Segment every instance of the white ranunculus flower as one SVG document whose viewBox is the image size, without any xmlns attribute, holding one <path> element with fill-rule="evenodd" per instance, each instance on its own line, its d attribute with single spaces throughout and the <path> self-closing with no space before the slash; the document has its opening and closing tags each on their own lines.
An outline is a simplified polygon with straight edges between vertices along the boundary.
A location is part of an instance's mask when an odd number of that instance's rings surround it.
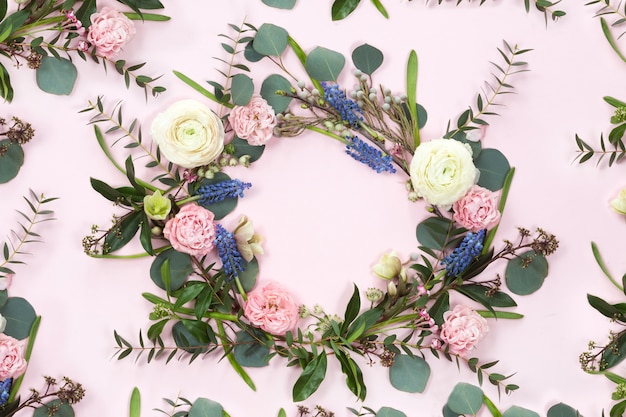
<svg viewBox="0 0 626 417">
<path fill-rule="evenodd" d="M 153 120 L 151 127 L 151 134 L 153 139 L 158 145 L 162 154 L 170 161 L 184 168 L 194 168 L 208 164 L 216 159 L 222 153 L 224 145 L 224 130 L 222 122 L 214 112 L 201 102 L 189 99 L 176 102 L 161 113 Z"/>
<path fill-rule="evenodd" d="M 471 187 L 476 183 L 478 176 L 478 171 L 474 165 L 471 148 L 467 145 L 452 139 L 436 139 L 422 144 L 416 149 L 409 168 L 411 180 L 414 190 L 430 204 L 443 206 L 452 204 L 464 196 Z"/>
</svg>

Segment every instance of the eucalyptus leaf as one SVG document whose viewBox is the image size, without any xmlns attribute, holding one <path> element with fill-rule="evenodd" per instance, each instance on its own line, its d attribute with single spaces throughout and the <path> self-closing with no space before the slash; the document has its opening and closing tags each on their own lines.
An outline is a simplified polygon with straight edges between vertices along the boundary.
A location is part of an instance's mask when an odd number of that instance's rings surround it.
<svg viewBox="0 0 626 417">
<path fill-rule="evenodd" d="M 460 414 L 453 411 L 449 408 L 448 404 L 446 404 L 442 409 L 442 413 L 443 417 L 456 417 L 460 416 Z"/>
<path fill-rule="evenodd" d="M 549 409 L 547 413 L 547 417 L 581 417 L 580 413 L 575 409 L 568 405 L 563 403 L 558 403 L 553 406 Z"/>
<path fill-rule="evenodd" d="M 313 78 L 319 81 L 336 81 L 345 64 L 345 59 L 342 54 L 326 48 L 318 46 L 308 54 L 305 64 L 305 68 L 308 74 Z"/>
<path fill-rule="evenodd" d="M 449 409 L 455 413 L 476 415 L 482 406 L 483 404 L 483 392 L 480 388 L 468 383 L 458 383 L 454 388 L 448 399 L 447 406 L 448 404 Z"/>
<path fill-rule="evenodd" d="M 498 149 L 482 149 L 479 155 L 474 159 L 475 166 L 480 170 L 479 185 L 492 191 L 498 191 L 503 187 L 505 178 L 511 167 L 505 156 Z"/>
<path fill-rule="evenodd" d="M 421 393 L 425 390 L 430 374 L 430 367 L 426 361 L 420 356 L 396 355 L 392 366 L 390 367 L 389 374 L 391 384 L 397 389 L 404 392 L 417 393 Z"/>
<path fill-rule="evenodd" d="M 189 411 L 188 417 L 224 417 L 224 411 L 222 405 L 216 402 L 206 398 L 197 398 L 193 403 Z"/>
<path fill-rule="evenodd" d="M 249 162 L 254 162 L 259 159 L 262 155 L 265 149 L 265 145 L 257 146 L 251 145 L 245 140 L 235 136 L 233 140 L 229 143 L 234 147 L 234 153 L 231 155 L 236 158 L 239 158 L 247 154 L 250 157 Z"/>
<path fill-rule="evenodd" d="M 255 257 L 249 262 L 245 263 L 244 270 L 239 272 L 238 276 L 239 280 L 243 287 L 244 291 L 248 292 L 252 290 L 256 284 L 259 273 L 259 266 L 258 261 Z"/>
<path fill-rule="evenodd" d="M 13 142 L 8 139 L 0 140 L 0 148 L 4 148 L 6 152 L 0 155 L 0 183 L 6 183 L 16 177 L 24 161 L 24 152 L 20 144 Z"/>
<path fill-rule="evenodd" d="M 237 74 L 232 77 L 231 91 L 233 104 L 240 106 L 245 106 L 250 100 L 254 92 L 254 84 L 251 78 L 244 74 Z"/>
<path fill-rule="evenodd" d="M 517 406 L 512 406 L 506 410 L 502 415 L 502 417 L 539 417 L 539 414 L 533 411 Z"/>
<path fill-rule="evenodd" d="M 203 352 L 206 350 L 206 346 L 210 343 L 206 332 L 202 334 L 198 332 L 192 332 L 182 321 L 178 321 L 172 328 L 172 336 L 176 344 L 176 346 L 190 353 Z M 206 327 L 206 323 L 203 322 L 187 320 L 185 324 L 196 323 L 203 323 Z"/>
<path fill-rule="evenodd" d="M 548 274 L 548 262 L 542 254 L 536 254 L 532 250 L 524 253 L 508 262 L 505 272 L 505 276 L 506 284 L 510 291 L 518 295 L 525 295 L 532 294 L 540 288 Z M 528 266 L 524 265 L 530 261 Z"/>
<path fill-rule="evenodd" d="M 443 249 L 450 237 L 450 230 L 452 229 L 453 225 L 449 219 L 440 217 L 430 217 L 419 223 L 416 230 L 416 234 L 418 242 L 425 247 L 439 251 Z"/>
<path fill-rule="evenodd" d="M 364 73 L 370 75 L 377 69 L 380 67 L 384 59 L 383 54 L 380 50 L 368 44 L 363 44 L 353 50 L 352 55 L 352 59 L 355 67 Z"/>
<path fill-rule="evenodd" d="M 263 81 L 260 92 L 261 95 L 275 111 L 275 113 L 282 113 L 287 109 L 292 98 L 283 94 L 277 94 L 277 92 L 289 92 L 291 88 L 291 83 L 284 77 L 277 74 L 272 74 Z"/>
<path fill-rule="evenodd" d="M 20 297 L 10 297 L 0 310 L 0 314 L 6 319 L 6 326 L 3 333 L 16 339 L 21 340 L 26 339 L 29 335 L 33 324 L 36 318 L 36 314 L 34 309 L 30 303 L 25 299 Z"/>
<path fill-rule="evenodd" d="M 191 259 L 189 255 L 184 253 L 178 252 L 173 249 L 168 249 L 158 254 L 152 263 L 150 270 L 150 276 L 153 282 L 160 288 L 165 290 L 161 270 L 163 264 L 167 259 L 169 264 L 170 286 L 169 291 L 172 292 L 177 290 L 182 287 L 183 283 L 187 280 L 188 276 L 193 272 L 193 267 Z"/>
<path fill-rule="evenodd" d="M 396 409 L 388 407 L 383 407 L 379 409 L 380 410 L 376 413 L 375 417 L 407 417 L 406 414 Z"/>
<path fill-rule="evenodd" d="M 32 416 L 35 417 L 50 417 L 49 410 L 51 409 L 55 409 L 54 417 L 74 417 L 75 415 L 74 411 L 71 405 L 66 402 L 62 402 L 60 399 L 56 399 L 51 401 L 40 407 L 35 409 Z"/>
<path fill-rule="evenodd" d="M 296 0 L 262 0 L 263 3 L 271 7 L 290 10 L 291 9 L 295 6 Z"/>
<path fill-rule="evenodd" d="M 288 45 L 288 32 L 282 27 L 267 23 L 264 23 L 258 30 L 253 42 L 253 47 L 256 52 L 262 55 L 269 56 L 280 56 Z"/>
<path fill-rule="evenodd" d="M 72 92 L 77 76 L 77 70 L 74 64 L 67 59 L 48 56 L 43 56 L 40 65 L 36 71 L 36 78 L 37 84 L 42 91 L 57 95 L 68 95 Z"/>
<path fill-rule="evenodd" d="M 270 355 L 270 348 L 258 342 L 259 339 L 267 338 L 263 333 L 252 328 L 247 331 L 237 331 L 234 352 L 235 359 L 241 366 L 248 367 L 264 367 L 269 365 Z M 247 333 L 251 332 L 255 334 Z"/>
</svg>

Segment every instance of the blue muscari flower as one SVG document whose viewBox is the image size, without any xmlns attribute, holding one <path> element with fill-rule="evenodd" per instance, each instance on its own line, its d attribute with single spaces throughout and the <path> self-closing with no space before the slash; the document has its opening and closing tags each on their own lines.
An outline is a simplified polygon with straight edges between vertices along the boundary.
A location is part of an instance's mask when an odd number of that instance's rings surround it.
<svg viewBox="0 0 626 417">
<path fill-rule="evenodd" d="M 361 117 L 362 111 L 355 101 L 348 98 L 343 90 L 340 90 L 338 85 L 336 84 L 329 85 L 328 83 L 321 83 L 324 90 L 324 98 L 328 104 L 334 108 L 340 115 L 341 119 L 347 122 L 354 128 L 358 128 L 359 122 L 364 119 Z"/>
<path fill-rule="evenodd" d="M 6 379 L 0 382 L 0 406 L 2 406 L 6 404 L 9 398 L 11 386 L 12 386 L 12 378 L 6 378 Z"/>
<path fill-rule="evenodd" d="M 459 246 L 441 262 L 446 266 L 446 274 L 449 276 L 457 276 L 466 270 L 473 260 L 480 255 L 483 248 L 483 243 L 485 236 L 486 230 L 483 229 L 476 233 L 468 232 Z"/>
<path fill-rule="evenodd" d="M 245 262 L 237 248 L 236 241 L 233 233 L 227 231 L 221 224 L 216 224 L 216 237 L 214 243 L 217 248 L 219 256 L 222 262 L 224 271 L 228 279 L 231 279 L 238 276 L 239 272 L 245 271 Z"/>
<path fill-rule="evenodd" d="M 389 155 L 385 155 L 378 149 L 368 144 L 355 136 L 347 139 L 351 142 L 346 147 L 346 153 L 358 161 L 367 165 L 378 173 L 385 172 L 395 173 L 396 171 L 392 164 L 392 157 Z"/>
<path fill-rule="evenodd" d="M 198 201 L 202 205 L 212 204 L 220 202 L 228 198 L 244 197 L 243 191 L 251 187 L 251 183 L 243 182 L 237 179 L 230 179 L 218 183 L 207 185 L 203 185 L 199 187 L 197 194 L 203 197 Z"/>
</svg>

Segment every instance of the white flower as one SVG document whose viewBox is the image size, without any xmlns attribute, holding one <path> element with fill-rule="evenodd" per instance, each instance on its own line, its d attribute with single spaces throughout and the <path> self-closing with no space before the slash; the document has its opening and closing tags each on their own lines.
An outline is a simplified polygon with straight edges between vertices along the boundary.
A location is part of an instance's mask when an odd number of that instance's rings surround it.
<svg viewBox="0 0 626 417">
<path fill-rule="evenodd" d="M 409 168 L 411 180 L 414 190 L 430 204 L 445 206 L 452 204 L 461 198 L 477 181 L 479 172 L 474 166 L 471 149 L 468 145 L 452 139 L 436 139 L 422 144 L 416 149 Z"/>
<path fill-rule="evenodd" d="M 622 189 L 624 190 L 621 190 L 619 196 L 615 199 L 611 201 L 611 207 L 618 213 L 624 215 L 626 215 L 626 189 Z"/>
<path fill-rule="evenodd" d="M 182 100 L 173 104 L 155 118 L 151 126 L 152 139 L 159 145 L 162 154 L 170 161 L 184 168 L 193 168 L 209 164 L 221 155 L 224 145 L 224 127 L 218 116 L 205 105 L 195 100 Z"/>
</svg>

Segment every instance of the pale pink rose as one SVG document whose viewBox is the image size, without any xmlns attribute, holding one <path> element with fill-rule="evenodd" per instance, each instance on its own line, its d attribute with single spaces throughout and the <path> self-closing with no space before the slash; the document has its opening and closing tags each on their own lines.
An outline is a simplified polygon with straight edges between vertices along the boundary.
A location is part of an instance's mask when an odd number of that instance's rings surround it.
<svg viewBox="0 0 626 417">
<path fill-rule="evenodd" d="M 24 354 L 25 343 L 5 334 L 0 334 L 0 379 L 13 378 L 20 376 L 26 371 L 27 363 L 23 356 Z"/>
<path fill-rule="evenodd" d="M 214 222 L 214 214 L 210 211 L 200 206 L 193 204 L 189 204 L 183 206 L 177 214 L 166 223 L 163 231 L 164 235 L 170 242 L 172 246 L 176 251 L 188 254 L 192 256 L 203 256 L 208 254 L 214 248 L 214 241 L 216 236 Z"/>
<path fill-rule="evenodd" d="M 440 338 L 448 345 L 450 353 L 464 357 L 468 354 L 483 337 L 488 331 L 487 321 L 472 309 L 464 305 L 456 305 L 452 311 L 447 311 L 443 313 L 444 322 L 441 327 Z"/>
<path fill-rule="evenodd" d="M 135 32 L 134 23 L 121 12 L 113 8 L 107 7 L 103 7 L 100 11 L 90 15 L 91 25 L 88 30 L 87 39 L 96 49 L 97 54 L 110 59 L 119 53 L 125 44 L 134 36 Z"/>
<path fill-rule="evenodd" d="M 249 321 L 254 325 L 269 333 L 276 335 L 284 335 L 287 331 L 292 330 L 295 326 L 299 317 L 298 306 L 288 292 L 279 284 L 275 282 L 270 282 L 261 288 L 255 290 L 248 294 L 248 298 L 244 305 L 244 314 Z"/>
<path fill-rule="evenodd" d="M 490 229 L 500 222 L 501 213 L 498 211 L 497 194 L 475 184 L 462 198 L 453 204 L 453 210 L 454 212 L 453 219 L 465 228 L 473 232 L 477 232 L 483 229 Z"/>
<path fill-rule="evenodd" d="M 228 119 L 236 134 L 239 138 L 244 139 L 251 145 L 257 146 L 264 145 L 273 137 L 273 130 L 276 124 L 275 112 L 265 99 L 258 95 L 254 95 L 246 106 L 235 106 L 229 114 Z"/>
</svg>

